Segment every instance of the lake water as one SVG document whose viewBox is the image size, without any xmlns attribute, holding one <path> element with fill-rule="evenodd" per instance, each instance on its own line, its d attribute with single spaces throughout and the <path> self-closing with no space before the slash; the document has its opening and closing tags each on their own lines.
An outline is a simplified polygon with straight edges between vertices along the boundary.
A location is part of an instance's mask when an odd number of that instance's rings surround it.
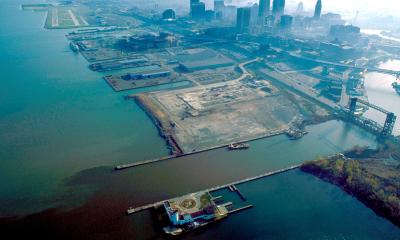
<svg viewBox="0 0 400 240">
<path fill-rule="evenodd" d="M 359 128 L 342 122 L 332 121 L 319 125 L 309 127 L 310 134 L 298 141 L 289 141 L 285 135 L 253 142 L 249 151 L 231 152 L 222 149 L 120 172 L 112 172 L 112 166 L 125 163 L 165 156 L 168 152 L 164 142 L 148 117 L 134 102 L 124 100 L 123 95 L 143 90 L 120 93 L 116 93 L 101 79 L 102 75 L 91 71 L 87 67 L 88 63 L 79 55 L 72 53 L 64 36 L 69 31 L 61 30 L 48 31 L 42 28 L 45 17 L 44 13 L 19 11 L 20 1 L 4 0 L 0 2 L 0 70 L 1 74 L 0 107 L 0 217 L 23 215 L 41 211 L 51 207 L 63 206 L 64 212 L 58 218 L 66 219 L 64 225 L 91 230 L 88 234 L 105 233 L 112 224 L 106 224 L 111 220 L 116 223 L 110 234 L 125 233 L 135 239 L 157 238 L 146 212 L 132 217 L 125 217 L 124 210 L 129 206 L 135 206 L 195 191 L 299 163 L 309 159 L 342 151 L 356 145 L 375 145 L 375 138 Z M 236 236 L 243 239 L 289 239 L 294 237 L 302 239 L 398 239 L 399 229 L 332 185 L 298 171 L 239 186 L 256 208 L 236 215 L 204 231 L 188 234 L 186 238 L 213 239 L 232 239 Z M 163 89 L 174 86 L 163 86 L 155 89 Z M 75 216 L 69 223 L 69 215 Z"/>
<path fill-rule="evenodd" d="M 381 107 L 391 112 L 394 112 L 398 118 L 394 130 L 394 135 L 400 135 L 400 94 L 399 96 L 391 85 L 396 81 L 396 77 L 391 75 L 373 72 L 374 73 L 368 73 L 365 77 L 365 87 L 367 91 L 369 102 L 376 105 Z M 391 60 L 380 64 L 380 68 L 400 71 L 400 60 Z M 364 115 L 375 120 L 383 124 L 385 120 L 386 116 L 383 114 L 373 110 L 371 110 Z"/>
</svg>

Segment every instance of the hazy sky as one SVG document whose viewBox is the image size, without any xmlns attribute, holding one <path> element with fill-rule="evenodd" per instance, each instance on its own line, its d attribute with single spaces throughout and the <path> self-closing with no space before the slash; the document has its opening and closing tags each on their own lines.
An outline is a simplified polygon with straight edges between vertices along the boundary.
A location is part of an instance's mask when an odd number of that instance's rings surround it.
<svg viewBox="0 0 400 240">
<path fill-rule="evenodd" d="M 358 10 L 361 12 L 380 12 L 392 14 L 400 15 L 398 11 L 400 10 L 400 0 L 322 0 L 325 11 L 332 11 L 351 12 L 355 12 Z M 303 0 L 306 8 L 312 8 L 315 6 L 316 0 Z M 300 1 L 294 0 L 287 1 L 291 4 L 295 4 Z"/>
</svg>

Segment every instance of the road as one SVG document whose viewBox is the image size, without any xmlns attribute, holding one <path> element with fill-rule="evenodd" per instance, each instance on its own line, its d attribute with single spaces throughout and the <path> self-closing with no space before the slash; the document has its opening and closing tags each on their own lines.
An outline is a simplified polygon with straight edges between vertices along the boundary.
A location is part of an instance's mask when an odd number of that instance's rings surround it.
<svg viewBox="0 0 400 240">
<path fill-rule="evenodd" d="M 400 71 L 396 71 L 387 69 L 383 69 L 374 67 L 359 67 L 352 65 L 344 64 L 340 63 L 314 59 L 305 57 L 295 54 L 288 52 L 289 55 L 296 58 L 301 58 L 299 59 L 310 61 L 321 64 L 329 65 L 333 66 L 350 68 L 355 69 L 362 71 L 364 71 L 366 70 L 370 72 L 378 72 L 393 75 L 398 76 L 400 75 Z"/>
</svg>

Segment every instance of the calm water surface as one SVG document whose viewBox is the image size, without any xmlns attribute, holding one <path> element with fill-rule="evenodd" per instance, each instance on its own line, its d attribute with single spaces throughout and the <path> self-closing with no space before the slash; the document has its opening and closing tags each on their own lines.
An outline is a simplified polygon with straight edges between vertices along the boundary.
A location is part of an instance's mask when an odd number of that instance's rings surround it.
<svg viewBox="0 0 400 240">
<path fill-rule="evenodd" d="M 391 75 L 379 73 L 368 73 L 365 78 L 365 85 L 367 92 L 369 101 L 373 104 L 380 106 L 387 110 L 395 113 L 398 118 L 394 130 L 394 135 L 400 135 L 400 97 L 392 87 L 392 83 L 396 81 L 396 77 Z M 381 64 L 379 67 L 385 69 L 395 70 L 400 71 L 400 60 L 391 60 Z M 381 123 L 384 123 L 386 116 L 376 111 L 372 110 L 366 113 L 366 116 L 376 120 Z"/>
</svg>

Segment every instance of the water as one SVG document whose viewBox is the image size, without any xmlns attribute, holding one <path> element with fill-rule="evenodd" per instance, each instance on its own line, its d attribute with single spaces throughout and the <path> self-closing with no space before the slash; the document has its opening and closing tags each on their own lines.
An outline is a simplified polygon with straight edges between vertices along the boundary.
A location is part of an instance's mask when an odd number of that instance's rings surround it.
<svg viewBox="0 0 400 240">
<path fill-rule="evenodd" d="M 102 75 L 88 70 L 87 63 L 81 56 L 73 54 L 69 49 L 65 34 L 69 31 L 49 31 L 41 28 L 46 14 L 20 11 L 18 1 L 9 0 L 0 2 L 0 53 L 1 77 L 0 100 L 0 178 L 0 215 L 5 213 L 18 200 L 25 202 L 28 198 L 32 203 L 19 206 L 18 210 L 36 210 L 47 205 L 42 199 L 51 197 L 60 185 L 62 179 L 86 168 L 104 165 L 109 165 L 157 157 L 168 153 L 163 140 L 159 138 L 157 130 L 138 106 L 132 102 L 123 100 L 123 94 L 115 94 L 102 79 Z"/>
<path fill-rule="evenodd" d="M 373 239 L 399 239 L 400 231 L 381 218 L 377 218 L 371 210 L 365 208 L 362 204 L 333 185 L 323 182 L 316 178 L 298 171 L 285 174 L 238 186 L 240 190 L 247 200 L 244 204 L 253 204 L 255 208 L 229 216 L 226 220 L 217 225 L 210 227 L 207 231 L 189 234 L 185 239 L 267 239 L 273 240 L 284 239 L 312 240 L 327 239 L 360 239 L 364 240 Z M 239 203 L 238 197 L 230 195 L 228 199 L 236 198 Z M 225 190 L 224 197 L 228 194 Z M 221 195 L 218 191 L 215 195 Z"/>
<path fill-rule="evenodd" d="M 392 83 L 396 81 L 396 77 L 391 75 L 373 72 L 374 73 L 368 73 L 365 77 L 365 85 L 367 92 L 368 98 L 371 103 L 381 107 L 395 113 L 398 117 L 394 130 L 394 135 L 400 135 L 400 96 L 396 92 L 392 86 Z M 380 68 L 400 71 L 400 60 L 391 60 L 380 64 Z M 373 110 L 371 110 L 366 113 L 366 116 L 375 120 L 381 123 L 384 123 L 386 116 L 383 114 Z"/>
<path fill-rule="evenodd" d="M 82 206 L 58 216 L 66 226 L 76 229 L 89 229 L 87 234 L 93 235 L 93 226 L 108 226 L 95 228 L 106 235 L 110 219 L 125 224 L 115 224 L 110 234 L 134 234 L 131 239 L 146 239 L 154 233 L 151 229 L 152 224 L 146 217 L 146 213 L 129 218 L 123 217 L 123 211 L 130 205 L 135 206 L 195 191 L 299 163 L 316 157 L 334 153 L 358 145 L 375 145 L 374 137 L 359 128 L 342 122 L 332 121 L 309 128 L 310 134 L 298 141 L 289 141 L 285 135 L 253 142 L 249 151 L 231 152 L 222 149 L 120 172 L 113 172 L 111 166 L 168 155 L 164 141 L 158 135 L 157 130 L 143 111 L 134 103 L 123 99 L 123 95 L 143 91 L 137 90 L 117 94 L 101 79 L 102 75 L 88 70 L 87 63 L 81 56 L 72 53 L 64 36 L 68 31 L 59 30 L 51 31 L 42 29 L 45 14 L 19 11 L 19 1 L 3 0 L 0 4 L 0 64 L 1 68 L 0 111 L 0 217 L 34 213 L 50 207 L 69 206 Z M 241 229 L 240 237 L 246 238 L 261 239 L 272 234 L 277 238 L 286 239 L 294 235 L 287 230 L 294 228 L 318 239 L 331 239 L 347 225 L 355 227 L 351 236 L 345 231 L 347 239 L 357 239 L 369 233 L 370 239 L 380 239 L 370 232 L 376 230 L 379 235 L 384 229 L 389 238 L 399 230 L 387 221 L 376 216 L 367 208 L 338 189 L 311 176 L 299 173 L 289 173 L 284 175 L 242 186 L 244 193 L 264 214 L 276 209 L 273 215 L 258 215 L 253 212 L 243 212 L 199 235 L 193 234 L 187 236 L 209 239 L 214 235 L 219 239 L 229 239 Z M 269 190 L 275 190 L 277 198 L 268 200 L 263 185 Z M 182 86 L 187 83 L 176 84 L 150 88 L 156 90 Z M 342 222 L 342 218 L 348 218 L 353 215 L 355 220 L 352 226 L 350 220 Z M 367 231 L 360 226 L 370 226 L 369 221 L 375 225 Z M 324 228 L 318 230 L 310 223 L 317 223 Z"/>
<path fill-rule="evenodd" d="M 376 35 L 384 39 L 390 40 L 398 42 L 400 42 L 400 39 L 392 37 L 387 36 L 382 34 L 383 31 L 382 30 L 372 29 L 362 29 L 361 32 L 368 35 Z"/>
</svg>

